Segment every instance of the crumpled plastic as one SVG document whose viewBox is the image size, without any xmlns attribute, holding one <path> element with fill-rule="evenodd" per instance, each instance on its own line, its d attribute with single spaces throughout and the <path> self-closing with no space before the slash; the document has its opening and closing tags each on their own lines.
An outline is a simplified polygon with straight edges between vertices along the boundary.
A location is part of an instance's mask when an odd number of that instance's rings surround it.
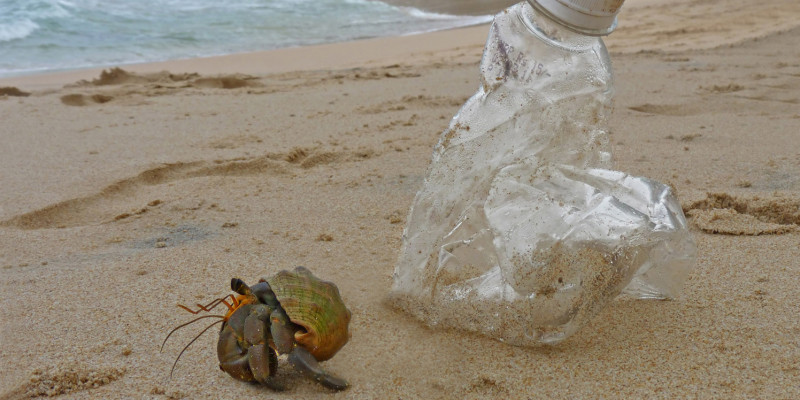
<svg viewBox="0 0 800 400">
<path fill-rule="evenodd" d="M 400 264 L 395 276 L 394 299 L 403 308 L 431 324 L 462 328 L 486 334 L 517 345 L 555 344 L 570 336 L 622 292 L 638 298 L 667 299 L 676 297 L 693 265 L 696 250 L 680 206 L 669 187 L 648 179 L 606 169 L 583 169 L 562 165 L 536 169 L 535 177 L 524 163 L 504 168 L 495 179 L 484 206 L 469 208 L 441 241 L 436 259 L 426 262 L 418 251 L 417 263 Z M 523 184 L 522 175 L 534 178 Z"/>
<path fill-rule="evenodd" d="M 525 13 L 533 12 L 524 2 L 495 17 L 484 54 L 480 88 L 454 118 L 437 145 L 425 183 L 415 199 L 405 229 L 391 296 L 394 304 L 431 325 L 468 329 L 517 345 L 555 344 L 575 333 L 620 294 L 646 299 L 669 299 L 677 296 L 694 263 L 696 248 L 680 206 L 668 185 L 610 169 L 611 156 L 606 123 L 612 91 L 610 64 L 600 39 L 575 38 L 573 50 L 560 52 L 538 41 L 522 41 L 515 32 L 524 29 Z"/>
</svg>

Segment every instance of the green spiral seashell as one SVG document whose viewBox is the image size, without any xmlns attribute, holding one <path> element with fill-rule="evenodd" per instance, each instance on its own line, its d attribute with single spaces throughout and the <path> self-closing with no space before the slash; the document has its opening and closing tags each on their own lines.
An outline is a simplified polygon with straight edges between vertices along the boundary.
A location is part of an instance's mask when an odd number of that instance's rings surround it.
<svg viewBox="0 0 800 400">
<path fill-rule="evenodd" d="M 307 350 L 319 361 L 327 360 L 346 344 L 350 336 L 348 329 L 351 313 L 346 307 L 335 284 L 316 278 L 306 267 L 296 267 L 294 271 L 282 271 L 271 277 L 266 279 L 281 306 L 291 321 L 304 329 L 295 332 L 295 341 Z"/>
</svg>

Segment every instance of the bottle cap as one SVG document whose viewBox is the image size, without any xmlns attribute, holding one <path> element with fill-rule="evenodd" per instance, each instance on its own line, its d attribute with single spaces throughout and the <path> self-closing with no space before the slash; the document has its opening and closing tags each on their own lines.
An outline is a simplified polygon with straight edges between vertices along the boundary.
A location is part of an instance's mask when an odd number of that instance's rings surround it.
<svg viewBox="0 0 800 400">
<path fill-rule="evenodd" d="M 555 19 L 571 29 L 589 35 L 598 36 L 610 34 L 616 27 L 617 23 L 616 16 L 625 0 L 528 0 L 536 9 Z"/>
</svg>

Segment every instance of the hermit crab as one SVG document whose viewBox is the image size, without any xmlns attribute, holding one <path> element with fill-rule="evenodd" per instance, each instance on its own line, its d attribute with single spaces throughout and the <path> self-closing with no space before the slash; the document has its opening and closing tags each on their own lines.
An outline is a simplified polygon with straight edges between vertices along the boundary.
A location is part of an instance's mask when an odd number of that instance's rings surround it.
<svg viewBox="0 0 800 400">
<path fill-rule="evenodd" d="M 274 390 L 283 390 L 284 386 L 275 379 L 278 365 L 277 354 L 286 354 L 291 365 L 302 374 L 331 389 L 342 390 L 348 387 L 348 382 L 328 373 L 320 367 L 319 362 L 328 360 L 344 346 L 350 337 L 348 330 L 351 314 L 344 304 L 335 284 L 318 279 L 306 267 L 297 267 L 292 271 L 282 271 L 251 286 L 236 277 L 231 280 L 231 289 L 239 295 L 230 295 L 216 300 L 206 305 L 196 304 L 200 308 L 195 311 L 185 306 L 177 305 L 194 314 L 209 311 L 221 303 L 229 308 L 225 315 L 205 315 L 174 328 L 165 339 L 164 343 L 178 329 L 204 318 L 220 318 L 221 320 L 207 327 L 182 350 L 181 354 L 204 332 L 218 323 L 222 323 L 217 346 L 217 354 L 221 369 L 238 380 L 263 384 Z M 180 354 L 173 365 L 173 371 L 179 358 Z"/>
</svg>

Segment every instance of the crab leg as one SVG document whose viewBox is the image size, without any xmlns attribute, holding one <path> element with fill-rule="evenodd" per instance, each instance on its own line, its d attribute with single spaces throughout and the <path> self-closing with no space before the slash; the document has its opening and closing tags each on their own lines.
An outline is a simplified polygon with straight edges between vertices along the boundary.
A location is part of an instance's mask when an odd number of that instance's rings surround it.
<svg viewBox="0 0 800 400">
<path fill-rule="evenodd" d="M 267 326 L 272 310 L 268 305 L 261 304 L 252 307 L 252 308 L 245 321 L 244 328 L 244 338 L 248 346 L 248 357 L 250 369 L 255 380 L 275 390 L 281 391 L 285 389 L 281 384 L 273 379 L 277 371 L 278 363 L 277 357 L 275 353 L 269 346 Z"/>
<path fill-rule="evenodd" d="M 281 354 L 286 354 L 290 353 L 295 345 L 294 336 L 296 329 L 292 325 L 284 311 L 280 309 L 274 309 L 270 315 L 270 333 L 277 351 Z"/>
<path fill-rule="evenodd" d="M 279 391 L 285 390 L 284 386 L 273 378 L 277 372 L 278 362 L 275 352 L 266 344 L 260 344 L 251 346 L 248 351 L 249 366 L 255 380 L 265 385 L 274 390 Z"/>
<path fill-rule="evenodd" d="M 343 379 L 331 375 L 321 368 L 317 360 L 305 348 L 299 347 L 295 347 L 289 354 L 288 361 L 299 371 L 304 375 L 312 379 L 326 387 L 336 390 L 342 390 L 348 388 L 348 383 Z"/>
<path fill-rule="evenodd" d="M 249 368 L 249 363 L 246 350 L 242 349 L 236 332 L 230 325 L 231 322 L 238 323 L 242 323 L 233 319 L 239 319 L 241 314 L 234 314 L 234 317 L 225 324 L 220 332 L 220 338 L 217 346 L 218 358 L 220 362 L 219 368 L 237 379 L 244 381 L 253 381 L 253 376 Z"/>
</svg>

